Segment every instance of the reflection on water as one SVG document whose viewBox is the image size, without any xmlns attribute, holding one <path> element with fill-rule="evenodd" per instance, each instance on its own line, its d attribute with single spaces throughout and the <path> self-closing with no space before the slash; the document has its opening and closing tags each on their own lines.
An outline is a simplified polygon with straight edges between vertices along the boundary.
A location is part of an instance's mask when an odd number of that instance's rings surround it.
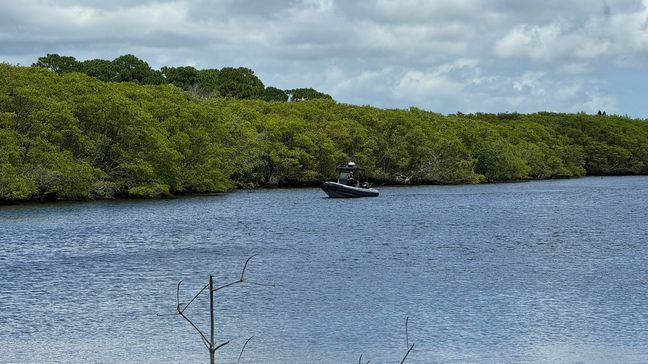
<svg viewBox="0 0 648 364">
<path fill-rule="evenodd" d="M 247 256 L 257 254 L 245 274 L 254 281 L 276 283 L 278 287 L 238 286 L 217 295 L 217 339 L 231 343 L 218 352 L 218 362 L 236 362 L 244 340 L 253 335 L 241 363 L 356 363 L 360 354 L 375 363 L 399 362 L 406 351 L 404 321 L 409 316 L 409 339 L 416 344 L 407 363 L 524 362 L 648 362 L 648 228 L 648 177 L 617 177 L 471 186 L 445 186 L 382 188 L 378 199 L 330 200 L 319 189 L 273 190 L 155 201 L 110 201 L 0 206 L 0 362 L 159 362 L 163 363 L 204 362 L 208 355 L 197 334 L 177 316 L 159 317 L 155 313 L 172 313 L 175 307 L 175 286 L 184 279 L 182 299 L 186 301 L 213 273 L 217 282 L 236 281 Z M 193 304 L 189 314 L 207 328 L 207 297 Z"/>
</svg>

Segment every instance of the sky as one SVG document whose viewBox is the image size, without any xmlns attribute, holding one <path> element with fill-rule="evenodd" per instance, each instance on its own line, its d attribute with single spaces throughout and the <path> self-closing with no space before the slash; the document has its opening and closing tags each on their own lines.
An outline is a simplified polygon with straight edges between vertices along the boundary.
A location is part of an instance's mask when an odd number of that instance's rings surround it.
<svg viewBox="0 0 648 364">
<path fill-rule="evenodd" d="M 530 112 L 545 111 L 594 113 L 600 111 L 648 119 L 648 0 L 333 0 L 19 0 L 0 0 L 0 62 L 29 65 L 48 53 L 73 56 L 80 60 L 98 58 L 111 60 L 123 54 L 134 54 L 154 67 L 191 65 L 197 68 L 250 67 L 266 85 L 284 89 L 311 87 L 329 94 L 339 102 L 388 108 L 419 108 L 445 114 L 460 112 Z"/>
</svg>

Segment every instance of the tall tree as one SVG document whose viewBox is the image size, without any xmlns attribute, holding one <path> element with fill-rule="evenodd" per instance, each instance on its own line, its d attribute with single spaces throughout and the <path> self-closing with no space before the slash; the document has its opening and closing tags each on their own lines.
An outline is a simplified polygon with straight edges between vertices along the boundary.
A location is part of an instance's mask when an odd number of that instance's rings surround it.
<svg viewBox="0 0 648 364">
<path fill-rule="evenodd" d="M 97 59 L 93 59 L 91 60 L 87 60 L 81 63 L 80 71 L 90 76 L 98 79 L 105 82 L 110 82 L 117 81 L 119 76 L 119 67 L 112 62 L 107 60 Z"/>
<path fill-rule="evenodd" d="M 298 101 L 302 101 L 318 99 L 334 99 L 330 95 L 320 92 L 312 88 L 296 88 L 298 89 L 286 90 L 286 92 L 289 96 L 289 101 L 293 102 Z"/>
<path fill-rule="evenodd" d="M 222 69 L 218 72 L 217 79 L 217 89 L 220 95 L 224 97 L 242 99 L 262 99 L 265 87 L 263 83 L 254 73 L 251 69 L 242 67 L 234 68 L 227 67 Z"/>
<path fill-rule="evenodd" d="M 198 83 L 201 88 L 206 90 L 210 93 L 218 93 L 218 84 L 219 80 L 218 76 L 220 71 L 216 69 L 205 69 L 199 70 L 198 77 Z"/>
<path fill-rule="evenodd" d="M 59 74 L 69 72 L 75 72 L 80 71 L 80 63 L 74 57 L 68 56 L 63 56 L 56 54 L 47 54 L 47 55 L 38 59 L 32 66 L 43 67 L 48 69 Z"/>
<path fill-rule="evenodd" d="M 144 61 L 131 54 L 123 55 L 114 59 L 112 63 L 117 67 L 116 69 L 118 73 L 116 81 L 129 82 L 136 82 L 140 84 L 163 84 L 164 79 L 159 71 L 154 70 Z"/>
<path fill-rule="evenodd" d="M 263 98 L 266 101 L 275 101 L 284 102 L 288 101 L 288 94 L 283 90 L 279 89 L 275 87 L 267 86 L 264 91 Z"/>
<path fill-rule="evenodd" d="M 199 72 L 196 68 L 189 66 L 183 67 L 162 67 L 161 72 L 167 83 L 172 84 L 185 90 L 188 90 L 190 87 L 199 83 Z"/>
</svg>

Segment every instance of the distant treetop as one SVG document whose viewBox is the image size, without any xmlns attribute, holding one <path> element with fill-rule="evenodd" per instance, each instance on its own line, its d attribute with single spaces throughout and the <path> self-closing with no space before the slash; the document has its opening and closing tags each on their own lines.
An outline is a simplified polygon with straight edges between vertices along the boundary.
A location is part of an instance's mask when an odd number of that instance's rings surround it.
<svg viewBox="0 0 648 364">
<path fill-rule="evenodd" d="M 285 90 L 270 86 L 266 87 L 251 69 L 242 67 L 235 68 L 227 67 L 220 69 L 206 69 L 200 70 L 190 66 L 172 67 L 165 66 L 158 70 L 152 69 L 148 63 L 130 54 L 120 56 L 113 60 L 94 59 L 83 61 L 79 61 L 71 56 L 63 56 L 56 54 L 48 54 L 38 59 L 32 66 L 46 68 L 59 74 L 74 72 L 82 73 L 106 82 L 132 82 L 145 85 L 172 84 L 198 96 L 207 96 L 212 95 L 226 98 L 239 99 L 259 99 L 278 102 L 299 101 L 318 99 L 333 99 L 330 95 L 323 93 L 311 88 L 301 88 Z"/>
</svg>

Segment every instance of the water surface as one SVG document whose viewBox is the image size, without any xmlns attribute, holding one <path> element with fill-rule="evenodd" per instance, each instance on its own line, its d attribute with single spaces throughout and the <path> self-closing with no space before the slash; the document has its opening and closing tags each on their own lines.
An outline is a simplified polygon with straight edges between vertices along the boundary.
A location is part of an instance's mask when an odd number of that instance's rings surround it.
<svg viewBox="0 0 648 364">
<path fill-rule="evenodd" d="M 179 316 L 158 316 L 175 310 L 176 284 L 183 279 L 181 298 L 185 303 L 213 275 L 218 285 L 237 280 L 246 257 L 256 253 L 245 274 L 250 281 L 278 284 L 275 288 L 240 284 L 217 294 L 217 339 L 231 342 L 216 354 L 218 363 L 236 363 L 244 341 L 251 336 L 241 363 L 355 363 L 360 355 L 374 363 L 398 363 L 406 351 L 405 320 L 409 316 L 409 341 L 416 345 L 407 363 L 482 363 L 486 362 L 543 363 L 646 363 L 648 358 L 648 177 L 608 177 L 491 185 L 382 188 L 379 198 L 348 200 L 327 199 L 320 189 L 268 190 L 156 201 L 108 201 L 0 206 L 0 362 L 145 363 L 206 363 L 208 355 L 197 334 Z M 201 296 L 187 313 L 207 331 L 207 296 Z"/>
</svg>

